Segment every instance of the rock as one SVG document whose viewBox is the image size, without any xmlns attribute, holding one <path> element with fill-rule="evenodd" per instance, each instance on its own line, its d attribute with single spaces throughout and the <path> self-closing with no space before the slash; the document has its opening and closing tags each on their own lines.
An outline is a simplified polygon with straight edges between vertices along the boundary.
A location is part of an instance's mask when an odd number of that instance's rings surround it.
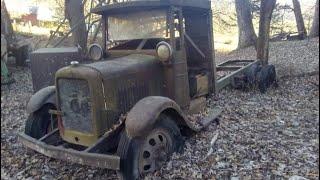
<svg viewBox="0 0 320 180">
<path fill-rule="evenodd" d="M 292 122 L 292 126 L 295 127 L 299 127 L 300 126 L 300 122 L 299 124 L 298 120 L 293 120 Z"/>
<path fill-rule="evenodd" d="M 44 177 L 43 175 L 41 179 L 44 180 L 51 180 L 56 179 L 51 175 L 44 175 Z"/>
<path fill-rule="evenodd" d="M 286 165 L 281 163 L 280 163 L 277 170 L 280 172 L 284 172 L 284 171 L 286 167 Z"/>
<path fill-rule="evenodd" d="M 239 180 L 239 177 L 237 176 L 235 177 L 231 177 L 231 179 L 229 180 Z"/>
<path fill-rule="evenodd" d="M 295 176 L 292 176 L 288 179 L 291 180 L 308 180 L 308 179 L 301 176 L 293 175 Z"/>
<path fill-rule="evenodd" d="M 169 161 L 167 164 L 167 168 L 168 170 L 172 169 L 172 161 Z"/>
<path fill-rule="evenodd" d="M 228 165 L 228 163 L 224 162 L 218 162 L 216 166 L 216 168 L 221 169 L 223 169 L 227 167 Z"/>
<path fill-rule="evenodd" d="M 33 169 L 30 171 L 30 175 L 34 176 L 38 175 L 38 170 L 34 169 Z"/>
<path fill-rule="evenodd" d="M 88 177 L 89 178 L 93 178 L 95 176 L 93 174 L 89 174 Z"/>
</svg>

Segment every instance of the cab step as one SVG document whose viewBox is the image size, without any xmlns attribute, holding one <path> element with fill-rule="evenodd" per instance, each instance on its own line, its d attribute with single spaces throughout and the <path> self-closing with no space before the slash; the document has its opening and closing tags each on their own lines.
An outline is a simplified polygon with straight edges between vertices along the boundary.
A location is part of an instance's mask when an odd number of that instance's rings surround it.
<svg viewBox="0 0 320 180">
<path fill-rule="evenodd" d="M 200 122 L 200 123 L 202 126 L 202 128 L 204 128 L 208 126 L 209 126 L 209 124 L 215 120 L 217 120 L 221 114 L 222 113 L 222 109 L 218 107 L 214 107 L 216 108 L 209 109 L 208 113 L 207 114 Z"/>
</svg>

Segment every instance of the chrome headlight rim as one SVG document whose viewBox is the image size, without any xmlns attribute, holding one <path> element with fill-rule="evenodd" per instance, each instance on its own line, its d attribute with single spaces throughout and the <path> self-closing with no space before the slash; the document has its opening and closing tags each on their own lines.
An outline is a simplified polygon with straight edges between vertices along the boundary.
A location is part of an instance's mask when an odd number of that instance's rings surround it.
<svg viewBox="0 0 320 180">
<path fill-rule="evenodd" d="M 164 62 L 169 62 L 172 58 L 173 50 L 170 44 L 164 41 L 162 41 L 158 43 L 156 47 L 156 52 L 157 56 L 160 61 L 166 63 Z"/>
<path fill-rule="evenodd" d="M 103 56 L 103 50 L 101 46 L 99 44 L 95 43 L 93 44 L 91 44 L 88 49 L 88 55 L 92 60 L 97 61 L 101 60 Z M 95 49 L 95 53 L 94 51 Z"/>
</svg>

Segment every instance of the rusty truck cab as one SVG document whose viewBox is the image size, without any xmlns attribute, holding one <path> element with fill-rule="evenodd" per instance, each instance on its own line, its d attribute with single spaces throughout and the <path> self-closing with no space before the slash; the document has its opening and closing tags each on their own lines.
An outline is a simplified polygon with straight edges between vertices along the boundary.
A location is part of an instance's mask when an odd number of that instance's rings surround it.
<svg viewBox="0 0 320 180">
<path fill-rule="evenodd" d="M 165 95 L 175 101 L 184 109 L 188 109 L 192 100 L 199 97 L 214 92 L 215 86 L 215 69 L 212 26 L 212 18 L 211 5 L 210 1 L 204 0 L 188 0 L 184 1 L 170 0 L 161 0 L 157 1 L 136 1 L 112 4 L 95 8 L 91 12 L 101 15 L 103 19 L 103 42 L 102 47 L 105 57 L 113 57 L 136 53 L 147 54 L 157 56 L 157 44 L 163 41 L 167 42 L 172 48 L 172 53 L 170 60 L 162 62 L 164 71 L 165 87 Z"/>
</svg>

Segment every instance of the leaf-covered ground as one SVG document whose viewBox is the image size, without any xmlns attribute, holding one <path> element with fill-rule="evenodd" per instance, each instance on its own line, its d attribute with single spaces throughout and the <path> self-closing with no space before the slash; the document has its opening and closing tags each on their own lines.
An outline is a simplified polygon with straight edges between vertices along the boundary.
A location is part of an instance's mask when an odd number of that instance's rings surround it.
<svg viewBox="0 0 320 180">
<path fill-rule="evenodd" d="M 287 179 L 293 176 L 299 176 L 310 179 L 319 179 L 319 74 L 308 76 L 300 76 L 304 73 L 319 71 L 319 39 L 313 39 L 309 41 L 277 42 L 271 44 L 270 55 L 270 62 L 276 65 L 279 76 L 279 88 L 271 88 L 266 94 L 262 94 L 255 90 L 245 92 L 228 88 L 223 90 L 217 95 L 208 101 L 209 106 L 219 106 L 224 108 L 220 121 L 220 126 L 210 125 L 206 130 L 187 139 L 183 153 L 173 155 L 169 162 L 160 170 L 148 176 L 144 179 L 249 179 Z M 32 85 L 30 72 L 29 68 L 13 68 L 12 71 L 17 82 L 8 86 L 1 86 L 1 179 L 63 179 L 67 178 L 82 179 L 117 179 L 116 173 L 112 171 L 73 164 L 49 158 L 35 152 L 28 150 L 19 143 L 17 137 L 17 132 L 23 132 L 24 122 L 27 117 L 25 106 L 32 94 Z M 254 48 L 249 48 L 226 55 L 217 53 L 217 60 L 221 62 L 230 59 L 251 59 L 255 57 Z M 204 159 L 209 149 L 210 141 L 219 130 L 218 138 L 214 145 L 213 152 L 208 158 Z"/>
</svg>

